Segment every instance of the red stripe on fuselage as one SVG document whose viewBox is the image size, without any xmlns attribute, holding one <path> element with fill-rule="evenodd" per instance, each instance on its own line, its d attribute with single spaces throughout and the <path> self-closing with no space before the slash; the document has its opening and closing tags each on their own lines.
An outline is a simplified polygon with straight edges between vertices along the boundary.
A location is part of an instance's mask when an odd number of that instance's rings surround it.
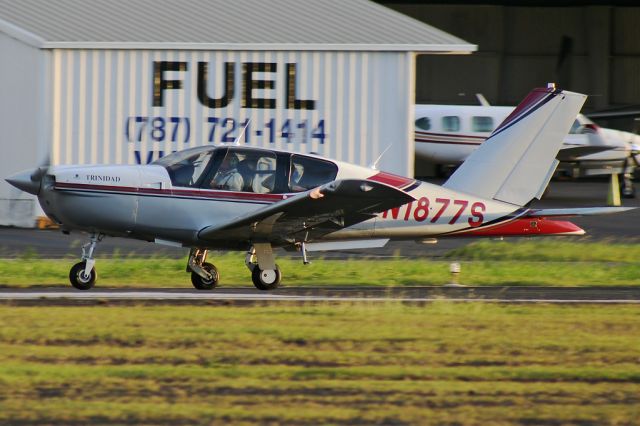
<svg viewBox="0 0 640 426">
<path fill-rule="evenodd" d="M 442 141 L 426 139 L 417 138 L 416 137 L 415 142 L 424 143 L 446 144 L 453 145 L 466 145 L 479 146 L 483 141 L 474 142 L 460 141 Z"/>
<path fill-rule="evenodd" d="M 55 183 L 55 189 L 82 190 L 117 192 L 131 194 L 154 195 L 171 197 L 172 196 L 230 200 L 256 201 L 263 202 L 275 202 L 286 198 L 295 194 L 262 194 L 247 192 L 226 191 L 202 189 L 184 189 L 174 188 L 170 189 L 142 188 L 122 186 L 100 185 L 65 183 Z"/>
<path fill-rule="evenodd" d="M 440 144 L 463 145 L 469 145 L 478 146 L 489 136 L 478 136 L 458 134 L 449 134 L 435 133 L 419 131 L 415 131 L 414 138 L 415 142 Z"/>
<path fill-rule="evenodd" d="M 489 136 L 468 135 L 455 133 L 439 133 L 419 131 L 415 131 L 415 136 L 440 137 L 445 139 L 450 138 L 454 139 L 459 138 L 465 138 L 485 140 Z M 490 133 L 487 131 L 487 135 Z"/>
</svg>

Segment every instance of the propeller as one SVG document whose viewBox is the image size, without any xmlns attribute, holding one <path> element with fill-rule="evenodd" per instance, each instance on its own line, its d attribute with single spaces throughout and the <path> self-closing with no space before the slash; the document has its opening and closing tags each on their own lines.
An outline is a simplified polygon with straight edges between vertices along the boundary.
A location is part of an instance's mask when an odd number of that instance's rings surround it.
<svg viewBox="0 0 640 426">
<path fill-rule="evenodd" d="M 566 88 L 571 87 L 571 59 L 574 48 L 574 39 L 565 35 L 561 39 L 560 48 L 558 53 L 555 71 L 556 80 L 559 84 L 559 87 L 564 87 Z"/>
<path fill-rule="evenodd" d="M 47 174 L 50 167 L 50 158 L 48 154 L 44 161 L 40 166 L 33 170 L 26 170 L 15 174 L 5 179 L 11 185 L 21 190 L 35 195 L 39 194 L 44 176 Z"/>
</svg>

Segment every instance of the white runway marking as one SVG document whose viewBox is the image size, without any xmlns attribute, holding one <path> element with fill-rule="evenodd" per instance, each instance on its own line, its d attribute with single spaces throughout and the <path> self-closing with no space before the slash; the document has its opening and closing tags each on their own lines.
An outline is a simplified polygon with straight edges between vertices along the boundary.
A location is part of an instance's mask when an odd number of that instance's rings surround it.
<svg viewBox="0 0 640 426">
<path fill-rule="evenodd" d="M 205 301 L 209 300 L 224 301 L 286 301 L 309 302 L 387 302 L 391 301 L 408 302 L 431 302 L 442 301 L 465 302 L 512 303 L 589 304 L 640 304 L 640 299 L 583 299 L 533 298 L 492 298 L 446 297 L 441 296 L 431 297 L 408 297 L 404 295 L 396 297 L 392 295 L 385 297 L 369 297 L 341 295 L 332 296 L 322 295 L 308 295 L 261 293 L 249 292 L 245 293 L 237 292 L 230 293 L 220 292 L 180 292 L 158 291 L 77 291 L 67 290 L 53 291 L 14 290 L 10 291 L 0 291 L 0 300 L 9 301 L 62 301 L 66 300 L 87 301 L 91 300 L 96 301 L 107 300 L 120 301 L 124 300 L 135 301 Z"/>
</svg>

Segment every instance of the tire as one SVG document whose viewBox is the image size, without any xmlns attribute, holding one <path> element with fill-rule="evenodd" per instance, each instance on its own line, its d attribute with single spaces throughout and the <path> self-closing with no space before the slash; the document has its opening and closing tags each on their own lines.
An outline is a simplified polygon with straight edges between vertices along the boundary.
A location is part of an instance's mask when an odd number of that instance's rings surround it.
<svg viewBox="0 0 640 426">
<path fill-rule="evenodd" d="M 71 269 L 69 275 L 69 280 L 73 287 L 79 290 L 87 290 L 92 289 L 97 279 L 97 274 L 95 268 L 91 269 L 89 276 L 85 276 L 84 271 L 86 266 L 86 262 L 82 261 L 74 265 Z"/>
<path fill-rule="evenodd" d="M 262 270 L 256 265 L 252 271 L 252 280 L 256 288 L 260 290 L 266 291 L 276 289 L 280 285 L 282 276 L 279 268 L 277 264 L 275 270 Z"/>
<path fill-rule="evenodd" d="M 621 186 L 621 194 L 622 198 L 628 199 L 632 199 L 636 197 L 635 185 L 633 185 L 633 183 L 629 185 L 624 185 L 624 182 Z"/>
<path fill-rule="evenodd" d="M 206 262 L 202 264 L 202 268 L 206 271 L 213 275 L 211 280 L 207 280 L 203 278 L 194 272 L 192 272 L 191 277 L 191 281 L 194 287 L 199 290 L 211 290 L 215 288 L 219 283 L 219 274 L 217 270 L 214 265 Z"/>
</svg>

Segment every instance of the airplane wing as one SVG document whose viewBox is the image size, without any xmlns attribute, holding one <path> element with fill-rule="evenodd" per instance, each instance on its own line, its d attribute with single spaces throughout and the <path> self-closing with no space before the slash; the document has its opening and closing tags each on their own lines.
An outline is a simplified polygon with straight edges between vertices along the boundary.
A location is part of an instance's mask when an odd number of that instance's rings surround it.
<svg viewBox="0 0 640 426">
<path fill-rule="evenodd" d="M 225 224 L 206 227 L 199 231 L 198 238 L 211 241 L 233 239 L 242 239 L 277 243 L 290 242 L 295 239 L 310 240 L 372 218 L 378 213 L 403 205 L 415 199 L 404 191 L 382 183 L 366 180 L 351 179 L 334 181 L 306 192 L 301 193 L 258 210 L 236 218 Z"/>
<path fill-rule="evenodd" d="M 615 149 L 614 146 L 601 145 L 599 146 L 572 146 L 562 147 L 558 153 L 556 157 L 557 160 L 564 162 L 576 161 L 580 159 L 580 157 L 610 150 Z"/>
</svg>

